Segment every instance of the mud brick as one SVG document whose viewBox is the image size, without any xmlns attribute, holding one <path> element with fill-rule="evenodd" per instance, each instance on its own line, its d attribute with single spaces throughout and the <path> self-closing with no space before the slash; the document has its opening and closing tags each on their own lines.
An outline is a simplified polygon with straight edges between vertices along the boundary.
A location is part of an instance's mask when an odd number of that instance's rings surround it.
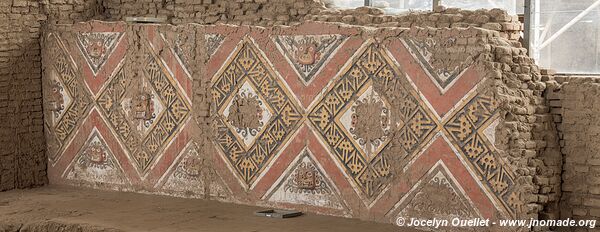
<svg viewBox="0 0 600 232">
<path fill-rule="evenodd" d="M 573 209 L 573 215 L 576 216 L 586 216 L 588 214 L 588 210 L 584 208 L 577 208 Z"/>
<path fill-rule="evenodd" d="M 12 6 L 15 7 L 26 7 L 28 4 L 28 0 L 11 0 L 13 1 Z"/>
<path fill-rule="evenodd" d="M 600 208 L 600 199 L 596 198 L 585 198 L 587 199 L 583 199 L 583 205 L 586 206 L 598 208 Z"/>
</svg>

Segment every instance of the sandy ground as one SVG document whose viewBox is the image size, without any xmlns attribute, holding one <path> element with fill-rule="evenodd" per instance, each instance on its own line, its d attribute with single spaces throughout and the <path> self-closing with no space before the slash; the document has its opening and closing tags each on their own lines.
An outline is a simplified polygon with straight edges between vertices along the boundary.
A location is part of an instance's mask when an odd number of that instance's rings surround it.
<svg viewBox="0 0 600 232">
<path fill-rule="evenodd" d="M 34 189 L 0 192 L 0 232 L 9 231 L 212 231 L 237 231 L 256 232 L 279 231 L 336 231 L 353 232 L 376 231 L 413 232 L 392 225 L 368 222 L 352 219 L 307 214 L 300 217 L 288 219 L 277 219 L 257 217 L 252 213 L 262 208 L 194 199 L 187 199 L 131 193 L 122 193 L 64 187 L 52 186 Z"/>
</svg>

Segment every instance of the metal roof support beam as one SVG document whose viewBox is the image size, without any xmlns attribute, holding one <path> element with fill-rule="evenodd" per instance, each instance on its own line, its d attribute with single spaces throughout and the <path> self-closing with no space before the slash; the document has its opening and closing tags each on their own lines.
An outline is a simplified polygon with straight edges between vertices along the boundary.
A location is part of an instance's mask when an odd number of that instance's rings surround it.
<svg viewBox="0 0 600 232">
<path fill-rule="evenodd" d="M 560 29 L 549 38 L 547 40 L 540 44 L 541 45 L 535 49 L 540 50 L 542 49 L 548 45 L 558 37 L 566 31 L 576 23 L 578 22 L 590 12 L 597 7 L 600 6 L 600 0 L 598 0 L 595 2 L 579 14 Z"/>
</svg>

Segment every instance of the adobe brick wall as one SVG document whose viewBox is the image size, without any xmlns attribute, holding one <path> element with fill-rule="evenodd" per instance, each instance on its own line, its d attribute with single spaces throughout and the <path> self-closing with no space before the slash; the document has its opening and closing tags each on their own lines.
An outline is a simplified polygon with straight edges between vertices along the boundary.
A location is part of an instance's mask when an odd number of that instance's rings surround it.
<svg viewBox="0 0 600 232">
<path fill-rule="evenodd" d="M 598 151 L 600 143 L 597 130 L 600 111 L 597 106 L 600 94 L 599 76 L 570 76 L 549 72 L 548 87 L 546 95 L 557 130 L 557 140 L 564 163 L 562 170 L 562 196 L 560 202 L 560 218 L 591 219 L 600 220 L 600 205 L 598 201 L 600 197 L 600 184 L 597 179 L 600 174 L 600 163 L 598 163 Z"/>
<path fill-rule="evenodd" d="M 104 0 L 103 5 L 106 11 L 108 20 L 123 20 L 129 16 L 167 17 L 172 24 L 183 24 L 193 22 L 203 24 L 225 23 L 237 25 L 286 25 L 292 22 L 301 22 L 307 14 L 314 13 L 318 10 L 325 9 L 324 5 L 320 2 L 316 0 L 247 0 L 231 1 L 209 0 L 148 0 L 144 1 L 128 0 Z"/>
<path fill-rule="evenodd" d="M 43 13 L 48 16 L 47 23 L 50 24 L 72 24 L 78 22 L 86 21 L 92 19 L 103 19 L 106 17 L 103 4 L 103 0 L 38 0 L 42 7 Z"/>
<path fill-rule="evenodd" d="M 23 188 L 42 185 L 47 182 L 46 171 L 45 139 L 43 129 L 41 74 L 40 34 L 45 23 L 56 24 L 70 24 L 91 19 L 98 16 L 102 17 L 103 9 L 98 8 L 98 0 L 5 0 L 0 2 L 0 148 L 0 191 L 16 188 Z"/>
<path fill-rule="evenodd" d="M 456 28 L 479 27 L 500 32 L 500 36 L 512 40 L 519 40 L 523 25 L 518 20 L 517 16 L 508 15 L 505 11 L 499 9 L 487 10 L 483 9 L 474 11 L 451 8 L 438 7 L 432 12 L 412 12 L 400 15 L 385 15 L 383 10 L 370 7 L 360 7 L 356 9 L 342 10 L 326 8 L 324 4 L 317 0 L 249 0 L 229 1 L 207 0 L 200 1 L 186 0 L 149 0 L 140 2 L 132 0 L 104 0 L 105 15 L 107 20 L 123 20 L 129 16 L 167 17 L 169 22 L 177 25 L 186 23 L 248 25 L 261 26 L 286 25 L 294 25 L 308 20 L 326 22 L 341 22 L 347 24 L 380 27 L 411 27 Z"/>
<path fill-rule="evenodd" d="M 562 135 L 560 127 L 561 118 L 560 113 L 560 104 L 557 104 L 557 97 L 555 93 L 558 86 L 554 80 L 554 71 L 545 69 L 540 70 L 541 75 L 541 79 L 546 85 L 544 92 L 542 101 L 545 107 L 542 108 L 537 112 L 540 116 L 538 120 L 534 135 L 536 137 L 544 139 L 545 145 L 538 148 L 542 164 L 537 171 L 537 176 L 535 180 L 540 186 L 540 194 L 538 201 L 545 206 L 540 213 L 540 218 L 545 219 L 555 219 L 560 218 L 560 211 L 559 204 L 562 192 L 561 186 L 562 180 L 563 156 L 561 152 L 560 139 Z"/>
<path fill-rule="evenodd" d="M 441 6 L 435 8 L 434 11 L 419 11 L 398 15 L 386 15 L 383 10 L 375 8 L 361 7 L 354 9 L 343 10 L 329 9 L 319 11 L 305 17 L 308 20 L 330 22 L 341 22 L 354 25 L 359 25 L 379 27 L 422 27 L 445 28 L 456 28 L 479 27 L 500 32 L 501 37 L 512 40 L 519 40 L 521 31 L 524 27 L 519 21 L 517 16 L 511 16 L 504 11 L 499 9 L 488 10 L 484 9 L 472 11 L 473 10 L 464 10 L 457 8 L 446 8 Z"/>
<path fill-rule="evenodd" d="M 38 1 L 26 0 L 0 1 L 0 191 L 41 185 L 46 183 L 46 172 L 45 141 L 43 132 L 42 109 L 40 49 L 39 39 L 41 24 L 46 18 L 41 11 Z"/>
</svg>

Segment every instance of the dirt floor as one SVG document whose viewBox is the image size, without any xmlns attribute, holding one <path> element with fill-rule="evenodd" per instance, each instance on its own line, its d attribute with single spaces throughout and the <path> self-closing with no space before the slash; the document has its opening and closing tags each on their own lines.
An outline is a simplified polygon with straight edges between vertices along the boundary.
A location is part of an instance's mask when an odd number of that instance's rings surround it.
<svg viewBox="0 0 600 232">
<path fill-rule="evenodd" d="M 25 231 L 148 231 L 235 231 L 257 232 L 278 231 L 342 231 L 346 232 L 361 231 L 387 231 L 402 232 L 414 230 L 405 230 L 390 224 L 384 224 L 368 222 L 352 219 L 307 214 L 300 217 L 288 219 L 277 219 L 257 217 L 252 213 L 262 208 L 194 199 L 186 199 L 142 194 L 109 192 L 94 190 L 52 186 L 34 189 L 0 192 L 0 232 Z"/>
</svg>

